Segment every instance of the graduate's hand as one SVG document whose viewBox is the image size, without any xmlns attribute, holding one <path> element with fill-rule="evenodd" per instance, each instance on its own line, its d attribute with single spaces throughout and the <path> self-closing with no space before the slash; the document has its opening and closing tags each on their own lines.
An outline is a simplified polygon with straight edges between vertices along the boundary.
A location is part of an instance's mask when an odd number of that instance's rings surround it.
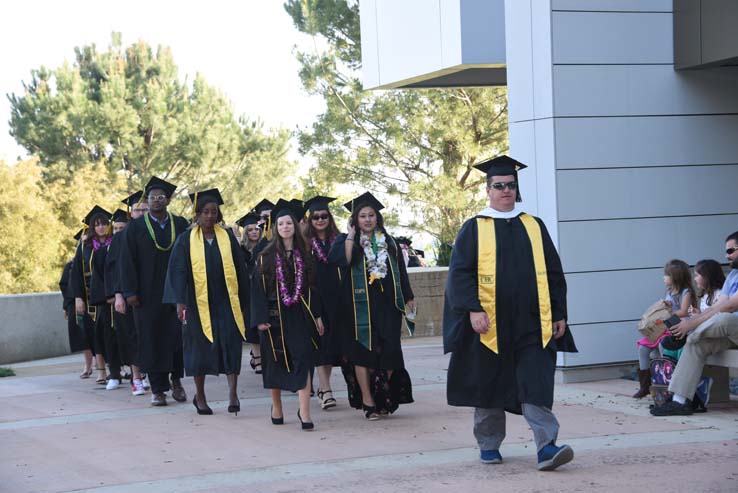
<svg viewBox="0 0 738 493">
<path fill-rule="evenodd" d="M 107 304 L 112 304 L 110 305 L 114 304 L 115 298 L 113 297 L 109 298 L 106 299 Z"/>
<path fill-rule="evenodd" d="M 77 314 L 80 315 L 84 315 L 85 309 L 85 304 L 83 299 L 81 298 L 75 298 L 75 309 Z"/>
<path fill-rule="evenodd" d="M 68 320 L 68 314 L 66 310 L 63 311 L 64 315 L 64 319 L 67 320 Z"/>
<path fill-rule="evenodd" d="M 319 316 L 316 320 L 317 329 L 320 336 L 323 336 L 325 332 L 325 329 L 321 318 Z"/>
<path fill-rule="evenodd" d="M 186 309 L 186 305 L 177 303 L 179 304 L 176 305 L 177 317 L 180 321 L 185 322 L 185 318 L 186 314 L 185 313 Z"/>
<path fill-rule="evenodd" d="M 126 302 L 133 307 L 137 307 L 141 304 L 139 299 L 137 295 L 133 295 L 126 298 Z"/>
<path fill-rule="evenodd" d="M 117 313 L 125 315 L 126 311 L 126 302 L 121 293 L 116 293 L 115 298 L 114 306 L 115 310 Z"/>
<path fill-rule="evenodd" d="M 406 313 L 410 313 L 415 311 L 416 309 L 416 303 L 414 299 L 406 302 Z"/>
<path fill-rule="evenodd" d="M 355 236 L 356 232 L 355 228 L 352 224 L 350 217 L 347 221 L 347 225 L 346 229 L 348 237 L 348 238 L 353 239 Z"/>
<path fill-rule="evenodd" d="M 257 328 L 261 331 L 265 331 L 269 329 L 272 326 L 268 323 L 263 323 L 265 324 L 258 324 Z"/>
<path fill-rule="evenodd" d="M 553 323 L 553 336 L 556 340 L 557 339 L 563 336 L 565 332 L 566 326 L 566 321 L 562 319 Z"/>
<path fill-rule="evenodd" d="M 474 331 L 480 334 L 486 334 L 489 328 L 489 319 L 485 311 L 481 312 L 470 312 L 470 319 L 472 327 Z"/>
</svg>

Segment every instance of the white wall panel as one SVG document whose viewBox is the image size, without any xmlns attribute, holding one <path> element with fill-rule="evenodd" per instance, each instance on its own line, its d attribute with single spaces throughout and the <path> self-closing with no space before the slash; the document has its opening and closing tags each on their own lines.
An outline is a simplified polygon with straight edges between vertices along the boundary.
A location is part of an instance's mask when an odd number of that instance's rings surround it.
<svg viewBox="0 0 738 493">
<path fill-rule="evenodd" d="M 552 0 L 552 9 L 557 10 L 592 11 L 626 11 L 667 12 L 672 12 L 673 6 L 673 0 Z"/>
<path fill-rule="evenodd" d="M 559 244 L 558 218 L 556 176 L 555 145 L 554 124 L 553 119 L 539 119 L 534 121 L 535 141 L 536 169 L 537 211 L 535 212 L 545 223 L 555 245 Z M 520 175 L 526 174 L 527 169 L 520 173 Z"/>
<path fill-rule="evenodd" d="M 532 36 L 532 64 L 534 117 L 537 119 L 553 117 L 553 83 L 552 46 L 551 42 L 552 36 L 552 21 L 550 5 L 550 0 L 535 0 L 532 4 L 531 18 Z"/>
<path fill-rule="evenodd" d="M 553 12 L 553 64 L 642 64 L 673 63 L 673 15 L 669 13 L 620 13 L 598 12 Z"/>
<path fill-rule="evenodd" d="M 701 259 L 710 258 L 724 262 L 724 238 L 738 229 L 738 214 L 728 215 L 595 221 L 559 222 L 559 251 L 565 272 L 598 271 L 602 270 L 651 268 L 662 267 L 670 258 L 679 258 L 692 265 Z"/>
<path fill-rule="evenodd" d="M 738 164 L 738 115 L 700 115 L 693 116 L 638 117 L 624 118 L 563 118 L 555 120 L 557 163 L 559 169 L 609 167 L 711 164 Z"/>
<path fill-rule="evenodd" d="M 488 63 L 492 60 L 505 60 L 505 22 L 503 0 L 486 0 L 482 2 L 475 0 L 461 0 L 460 10 L 456 2 L 457 7 L 461 12 L 461 34 L 459 38 L 462 46 L 462 64 L 483 64 Z M 444 28 L 444 39 L 448 36 Z M 445 3 L 450 0 L 440 0 Z"/>
<path fill-rule="evenodd" d="M 509 136 L 510 156 L 529 166 L 530 167 L 519 173 L 521 195 L 523 199 L 522 206 L 523 210 L 534 215 L 538 215 L 538 199 L 536 155 L 536 148 L 535 125 L 534 121 L 526 121 L 524 122 L 509 123 L 508 132 Z"/>
<path fill-rule="evenodd" d="M 376 0 L 362 0 L 360 14 L 361 43 L 362 63 L 362 77 L 363 87 L 374 87 L 380 84 L 379 61 L 377 46 L 377 35 Z"/>
<path fill-rule="evenodd" d="M 595 170 L 558 170 L 557 175 L 559 220 L 618 219 L 642 217 L 676 216 L 706 214 L 729 214 L 738 213 L 738 201 L 736 195 L 738 180 L 738 165 L 703 166 L 648 168 L 634 168 Z"/>
<path fill-rule="evenodd" d="M 462 55 L 462 36 L 463 32 L 461 26 L 461 9 L 458 0 L 439 0 L 441 39 L 441 60 L 444 66 L 451 63 L 458 63 Z"/>
<path fill-rule="evenodd" d="M 671 65 L 558 65 L 553 68 L 554 100 L 555 116 L 628 116 L 651 115 L 717 114 L 738 114 L 738 67 L 682 72 L 675 72 Z"/>
<path fill-rule="evenodd" d="M 569 326 L 580 353 L 563 353 L 563 365 L 568 367 L 598 364 L 617 363 L 636 360 L 638 356 L 636 342 L 641 337 L 637 331 L 635 322 L 621 322 L 586 325 Z"/>
<path fill-rule="evenodd" d="M 568 293 L 568 323 L 573 324 L 586 324 L 598 322 L 615 322 L 639 320 L 644 310 L 654 302 L 664 296 L 665 292 L 663 281 L 663 268 L 652 269 L 566 274 Z"/>
<path fill-rule="evenodd" d="M 515 122 L 527 121 L 534 118 L 533 75 L 533 53 L 531 20 L 532 12 L 530 0 L 505 0 L 505 30 L 508 92 L 508 118 L 511 125 Z"/>
</svg>

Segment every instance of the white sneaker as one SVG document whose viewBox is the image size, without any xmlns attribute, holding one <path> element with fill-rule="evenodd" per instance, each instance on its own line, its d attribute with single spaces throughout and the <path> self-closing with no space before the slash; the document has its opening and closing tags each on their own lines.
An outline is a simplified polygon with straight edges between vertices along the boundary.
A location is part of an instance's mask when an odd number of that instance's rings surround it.
<svg viewBox="0 0 738 493">
<path fill-rule="evenodd" d="M 143 388 L 147 390 L 150 389 L 150 384 L 148 375 L 146 375 L 143 380 Z"/>
<path fill-rule="evenodd" d="M 144 386 L 141 380 L 139 379 L 134 379 L 132 382 L 132 395 L 136 396 L 140 395 L 144 395 L 146 392 L 144 388 Z"/>
<path fill-rule="evenodd" d="M 116 390 L 119 386 L 120 384 L 120 380 L 111 378 L 108 382 L 106 386 L 106 390 Z"/>
</svg>

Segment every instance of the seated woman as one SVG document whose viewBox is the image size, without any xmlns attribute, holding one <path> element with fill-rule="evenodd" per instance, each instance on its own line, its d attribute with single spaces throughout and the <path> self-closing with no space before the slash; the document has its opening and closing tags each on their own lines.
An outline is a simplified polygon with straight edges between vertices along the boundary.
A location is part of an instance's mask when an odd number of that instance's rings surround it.
<svg viewBox="0 0 738 493">
<path fill-rule="evenodd" d="M 189 231 L 179 235 L 173 247 L 169 262 L 163 299 L 164 303 L 176 304 L 177 314 L 183 326 L 184 365 L 186 374 L 194 378 L 197 393 L 192 402 L 199 415 L 213 415 L 212 409 L 208 406 L 204 388 L 205 376 L 226 373 L 229 386 L 229 399 L 228 412 L 237 414 L 240 410 L 240 404 L 237 394 L 237 382 L 241 367 L 242 348 L 245 332 L 245 320 L 248 278 L 241 250 L 233 234 L 221 226 L 222 216 L 219 206 L 224 204 L 217 188 L 189 195 L 196 213 L 196 221 Z"/>
<path fill-rule="evenodd" d="M 271 389 L 272 404 L 271 419 L 274 425 L 284 424 L 284 416 L 281 397 L 281 390 L 297 392 L 299 400 L 298 418 L 304 431 L 314 430 L 310 415 L 310 382 L 320 337 L 324 331 L 321 317 L 320 297 L 315 291 L 314 271 L 309 250 L 298 228 L 299 219 L 305 213 L 303 208 L 280 199 L 272 211 L 273 237 L 258 258 L 252 279 L 251 300 L 251 324 L 261 331 L 261 350 L 264 388 Z"/>
<path fill-rule="evenodd" d="M 368 192 L 344 205 L 351 213 L 346 234 L 339 235 L 334 242 L 329 253 L 329 261 L 335 265 L 350 268 L 349 280 L 343 283 L 343 300 L 351 313 L 345 315 L 351 336 L 345 351 L 350 366 L 343 368 L 349 389 L 349 399 L 352 407 L 363 409 L 366 419 L 377 420 L 381 414 L 393 413 L 400 404 L 413 402 L 410 379 L 405 369 L 401 345 L 401 332 L 406 312 L 414 312 L 415 304 L 405 265 L 397 244 L 385 230 L 381 210 L 385 207 Z M 412 323 L 408 323 L 408 329 L 413 330 Z"/>
</svg>

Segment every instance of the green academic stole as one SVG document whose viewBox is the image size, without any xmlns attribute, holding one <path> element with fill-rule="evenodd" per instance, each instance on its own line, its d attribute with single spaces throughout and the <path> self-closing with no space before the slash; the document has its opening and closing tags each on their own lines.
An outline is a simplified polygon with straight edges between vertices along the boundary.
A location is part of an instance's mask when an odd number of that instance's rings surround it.
<svg viewBox="0 0 738 493">
<path fill-rule="evenodd" d="M 196 303 L 203 333 L 209 341 L 213 343 L 212 325 L 209 308 L 207 280 L 207 274 L 204 245 L 205 239 L 200 226 L 197 226 L 190 231 L 190 254 Z M 245 325 L 238 295 L 238 281 L 231 248 L 231 243 L 227 233 L 222 227 L 215 225 L 215 235 L 220 252 L 229 299 L 233 315 L 240 333 L 245 339 Z"/>
<path fill-rule="evenodd" d="M 355 339 L 372 352 L 371 335 L 370 305 L 368 293 L 368 283 L 366 273 L 366 260 L 364 256 L 361 263 L 357 263 L 351 268 L 352 293 L 354 312 Z M 395 307 L 404 315 L 406 311 L 403 293 L 401 288 L 399 270 L 397 259 L 390 252 L 387 257 L 390 264 L 390 270 L 393 280 Z M 405 323 L 410 334 L 414 336 L 415 324 L 405 318 Z M 394 242 L 387 234 L 387 238 L 394 246 Z"/>
<path fill-rule="evenodd" d="M 497 257 L 494 219 L 481 217 L 477 219 L 478 237 L 478 298 L 490 321 L 489 328 L 486 334 L 480 334 L 480 342 L 494 352 L 499 354 L 496 313 L 496 289 Z M 552 336 L 552 316 L 549 287 L 540 225 L 533 217 L 522 213 L 519 217 L 525 229 L 531 244 L 536 275 L 542 338 L 542 346 L 546 347 Z"/>
</svg>

